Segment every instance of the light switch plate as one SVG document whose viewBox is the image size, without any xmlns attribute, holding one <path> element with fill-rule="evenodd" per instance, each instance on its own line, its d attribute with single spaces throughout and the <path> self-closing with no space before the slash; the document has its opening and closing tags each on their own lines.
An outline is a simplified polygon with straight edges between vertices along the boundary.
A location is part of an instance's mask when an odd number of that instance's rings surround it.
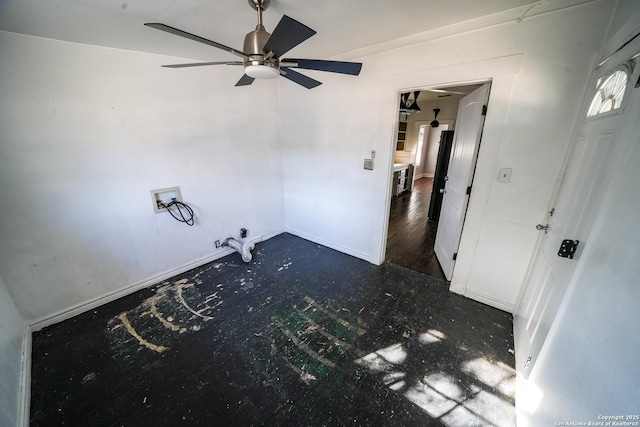
<svg viewBox="0 0 640 427">
<path fill-rule="evenodd" d="M 374 168 L 374 160 L 372 159 L 364 159 L 364 169 L 367 170 L 373 170 Z"/>
<path fill-rule="evenodd" d="M 498 178 L 498 182 L 505 183 L 511 182 L 510 181 L 512 172 L 512 168 L 501 168 L 500 171 Z"/>
</svg>

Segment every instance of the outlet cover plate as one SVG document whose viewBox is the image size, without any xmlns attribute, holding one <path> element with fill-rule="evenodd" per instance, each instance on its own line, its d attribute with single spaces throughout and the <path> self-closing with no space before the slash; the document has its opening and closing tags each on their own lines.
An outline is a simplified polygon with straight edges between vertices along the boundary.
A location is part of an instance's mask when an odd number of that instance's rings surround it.
<svg viewBox="0 0 640 427">
<path fill-rule="evenodd" d="M 171 187 L 160 189 L 152 190 L 150 191 L 152 199 L 153 207 L 155 213 L 162 213 L 168 210 L 165 208 L 159 207 L 158 202 L 164 203 L 165 205 L 169 203 L 174 199 L 181 202 L 183 201 L 179 185 L 175 187 Z"/>
<path fill-rule="evenodd" d="M 505 183 L 509 183 L 511 178 L 512 170 L 512 168 L 501 168 L 500 171 L 498 178 L 498 182 Z"/>
</svg>

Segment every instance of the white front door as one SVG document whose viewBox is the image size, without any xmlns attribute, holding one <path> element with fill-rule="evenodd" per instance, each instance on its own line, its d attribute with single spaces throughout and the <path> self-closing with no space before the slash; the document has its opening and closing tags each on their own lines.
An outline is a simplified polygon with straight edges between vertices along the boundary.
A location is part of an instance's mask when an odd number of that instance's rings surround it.
<svg viewBox="0 0 640 427">
<path fill-rule="evenodd" d="M 434 250 L 447 280 L 451 280 L 469 198 L 469 192 L 472 182 L 485 116 L 485 108 L 488 100 L 490 85 L 488 83 L 461 99 L 458 108 L 454 138 L 443 197 L 442 208 L 437 231 Z"/>
<path fill-rule="evenodd" d="M 514 318 L 514 330 L 518 331 L 515 337 L 517 369 L 527 376 L 543 345 L 583 250 L 589 243 L 589 235 L 598 209 L 602 202 L 612 172 L 618 139 L 618 131 L 630 108 L 622 101 L 612 98 L 616 95 L 628 94 L 638 77 L 638 66 L 632 77 L 631 68 L 626 68 L 624 62 L 603 72 L 594 83 L 589 101 L 595 112 L 601 99 L 605 102 L 599 106 L 606 110 L 621 101 L 620 107 L 602 114 L 592 114 L 588 117 L 589 111 L 584 113 L 585 118 L 578 131 L 553 207 L 547 215 L 546 222 L 538 227 L 543 235 L 532 263 L 517 305 Z M 626 89 L 620 92 L 620 81 L 614 83 L 611 90 L 599 87 L 606 83 L 608 77 L 615 76 L 618 70 L 625 72 Z M 560 257 L 559 253 L 563 240 L 579 241 L 576 251 L 572 258 Z"/>
</svg>

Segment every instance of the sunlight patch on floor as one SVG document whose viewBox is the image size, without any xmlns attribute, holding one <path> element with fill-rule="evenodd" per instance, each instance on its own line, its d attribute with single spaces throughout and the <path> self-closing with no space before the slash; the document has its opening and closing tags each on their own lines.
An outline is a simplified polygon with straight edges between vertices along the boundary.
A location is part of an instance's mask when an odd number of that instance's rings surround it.
<svg viewBox="0 0 640 427">
<path fill-rule="evenodd" d="M 515 373 L 513 368 L 507 366 L 501 362 L 491 362 L 481 358 L 478 358 L 462 363 L 461 370 L 471 375 L 490 387 L 496 388 L 499 392 L 507 396 L 513 397 L 515 392 Z"/>
<path fill-rule="evenodd" d="M 483 426 L 506 427 L 515 426 L 515 409 L 513 403 L 515 392 L 515 370 L 502 362 L 489 360 L 479 357 L 464 360 L 454 369 L 425 370 L 423 374 L 407 373 L 403 365 L 409 356 L 408 351 L 403 345 L 398 343 L 376 351 L 356 360 L 356 364 L 367 367 L 370 371 L 381 375 L 380 380 L 392 390 L 398 392 L 433 418 L 441 421 L 444 425 L 452 427 L 463 426 Z M 417 335 L 416 339 L 421 346 L 440 345 L 447 337 L 437 330 L 430 330 Z"/>
<path fill-rule="evenodd" d="M 403 348 L 401 344 L 396 344 L 369 354 L 355 361 L 357 364 L 368 367 L 371 371 L 378 372 L 389 372 L 395 365 L 399 365 L 403 363 L 407 356 L 406 352 Z"/>
<path fill-rule="evenodd" d="M 437 373 L 427 377 L 407 390 L 404 395 L 407 399 L 418 406 L 434 418 L 438 419 L 450 412 L 458 405 L 458 402 L 453 396 L 459 395 L 459 391 L 453 383 L 453 379 L 446 374 L 442 373 Z M 446 392 L 451 392 L 451 396 Z"/>
<path fill-rule="evenodd" d="M 529 379 L 524 378 L 522 375 L 518 374 L 516 381 L 517 385 L 517 396 L 518 426 L 528 427 L 527 416 L 535 413 L 543 397 L 543 392 Z"/>
<path fill-rule="evenodd" d="M 441 341 L 443 339 L 445 339 L 445 335 L 441 332 L 436 330 L 431 329 L 426 332 L 419 335 L 418 339 L 421 344 L 429 344 Z"/>
</svg>

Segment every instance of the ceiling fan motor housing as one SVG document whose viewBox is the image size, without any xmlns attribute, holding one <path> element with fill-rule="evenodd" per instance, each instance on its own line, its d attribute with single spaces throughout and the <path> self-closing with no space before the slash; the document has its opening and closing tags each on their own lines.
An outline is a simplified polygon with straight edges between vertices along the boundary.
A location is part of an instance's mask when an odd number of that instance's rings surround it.
<svg viewBox="0 0 640 427">
<path fill-rule="evenodd" d="M 243 52 L 249 55 L 264 55 L 263 48 L 270 36 L 270 33 L 266 32 L 264 26 L 258 25 L 255 30 L 248 33 L 245 37 L 243 49 Z"/>
</svg>

